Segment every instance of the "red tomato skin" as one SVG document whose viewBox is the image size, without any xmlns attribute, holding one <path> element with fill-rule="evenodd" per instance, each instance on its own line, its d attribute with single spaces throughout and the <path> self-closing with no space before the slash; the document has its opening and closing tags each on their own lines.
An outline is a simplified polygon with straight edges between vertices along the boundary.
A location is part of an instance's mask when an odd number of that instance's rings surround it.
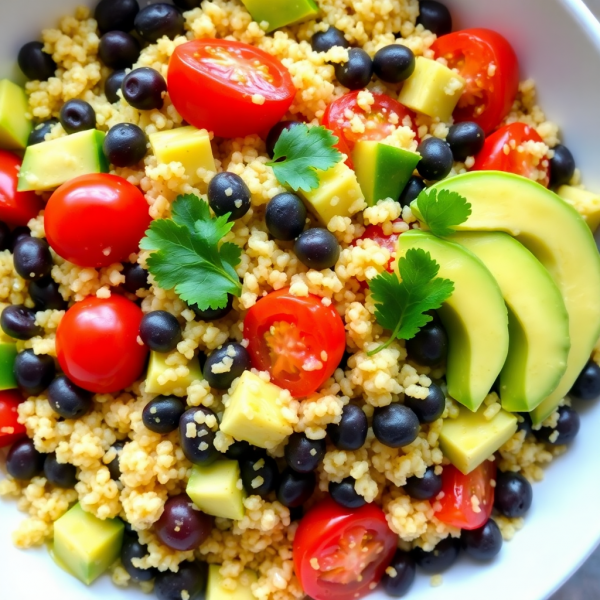
<svg viewBox="0 0 600 600">
<path fill-rule="evenodd" d="M 495 491 L 491 481 L 496 479 L 497 467 L 495 463 L 486 460 L 483 464 L 466 476 L 452 465 L 444 466 L 442 476 L 442 491 L 444 495 L 441 500 L 436 500 L 441 506 L 440 510 L 436 511 L 435 515 L 437 519 L 449 525 L 466 530 L 474 530 L 484 525 L 490 517 L 493 509 Z M 473 509 L 471 499 L 474 494 L 479 498 L 480 502 L 479 506 L 481 510 L 477 513 Z"/>
<path fill-rule="evenodd" d="M 284 321 L 295 325 L 304 335 L 308 341 L 308 347 L 314 349 L 319 358 L 322 350 L 328 353 L 322 369 L 304 372 L 298 380 L 279 378 L 272 375 L 272 382 L 281 387 L 289 390 L 294 397 L 305 397 L 317 391 L 334 372 L 342 359 L 345 349 L 345 329 L 343 321 L 333 306 L 325 306 L 319 296 L 298 297 L 291 295 L 288 287 L 272 293 L 261 299 L 248 311 L 244 321 L 244 337 L 249 341 L 248 350 L 254 368 L 271 372 L 271 361 L 264 337 L 274 323 Z"/>
<path fill-rule="evenodd" d="M 22 403 L 23 399 L 20 393 L 16 390 L 7 390 L 5 391 L 0 391 L 0 448 L 9 446 L 26 436 L 26 427 L 18 422 L 18 406 Z M 10 433 L 6 430 L 11 429 L 14 430 Z"/>
<path fill-rule="evenodd" d="M 486 139 L 483 148 L 475 158 L 475 162 L 471 170 L 475 171 L 486 170 L 491 170 L 507 172 L 528 177 L 533 166 L 528 160 L 529 155 L 512 150 L 507 155 L 504 151 L 505 145 L 514 142 L 517 147 L 525 141 L 544 142 L 536 130 L 528 125 L 519 122 L 515 122 L 500 128 Z M 545 176 L 543 180 L 538 182 L 548 188 L 550 177 L 550 168 L 548 163 L 545 168 L 539 165 L 535 169 L 545 171 Z"/>
<path fill-rule="evenodd" d="M 277 59 L 259 48 L 237 41 L 209 39 L 191 41 L 177 47 L 170 60 L 167 81 L 170 98 L 180 115 L 189 123 L 200 129 L 207 129 L 219 137 L 232 138 L 269 131 L 286 114 L 294 99 L 296 91 L 290 73 Z M 248 87 L 246 91 L 242 91 L 242 84 L 231 81 L 231 75 L 220 76 L 210 72 L 205 63 L 201 63 L 195 55 L 198 54 L 205 58 L 207 50 L 224 47 L 239 56 L 241 60 L 259 61 L 266 66 L 273 81 L 271 86 L 263 80 L 263 88 L 256 86 Z M 263 95 L 266 101 L 261 105 L 252 102 L 252 96 L 257 93 Z"/>
<path fill-rule="evenodd" d="M 0 150 L 0 220 L 12 226 L 25 226 L 29 220 L 36 217 L 44 205 L 40 197 L 32 191 L 28 192 L 21 192 L 17 191 L 18 179 L 18 172 L 22 163 L 21 159 L 14 154 L 4 150 Z"/>
<path fill-rule="evenodd" d="M 97 268 L 126 260 L 130 254 L 138 251 L 139 243 L 151 221 L 148 204 L 140 190 L 123 178 L 114 175 L 101 173 L 79 176 L 60 186 L 50 197 L 44 215 L 45 229 L 48 242 L 59 256 L 79 266 Z"/>
<path fill-rule="evenodd" d="M 132 385 L 143 373 L 148 351 L 147 347 L 138 343 L 139 327 L 143 314 L 137 305 L 124 297 L 113 293 L 110 298 L 104 299 L 91 296 L 73 305 L 66 313 L 59 325 L 56 336 L 57 356 L 59 364 L 66 375 L 79 386 L 94 393 L 112 393 Z"/>
<path fill-rule="evenodd" d="M 308 512 L 301 520 L 293 542 L 293 555 L 295 572 L 306 594 L 314 600 L 352 600 L 371 592 L 370 584 L 379 582 L 396 550 L 398 538 L 389 528 L 385 515 L 379 507 L 373 504 L 367 504 L 358 509 L 346 509 L 328 497 Z M 354 525 L 359 525 L 376 532 L 379 540 L 385 544 L 380 559 L 367 567 L 362 581 L 348 584 L 331 583 L 320 579 L 317 572 L 310 563 L 312 558 L 319 558 L 319 554 L 336 543 L 345 530 Z"/>
<path fill-rule="evenodd" d="M 456 65 L 467 82 L 466 94 L 481 91 L 481 87 L 476 84 L 477 79 L 482 83 L 487 102 L 486 109 L 479 115 L 474 114 L 473 105 L 460 106 L 466 98 L 465 93 L 453 115 L 456 122 L 473 121 L 479 124 L 487 134 L 494 130 L 509 113 L 518 92 L 519 78 L 519 68 L 518 59 L 510 43 L 500 33 L 484 28 L 474 28 L 451 33 L 438 38 L 432 46 L 436 58 L 449 58 L 449 66 L 453 67 L 457 59 L 465 57 L 465 65 Z M 488 72 L 489 63 L 495 64 L 495 71 L 491 76 Z"/>
</svg>

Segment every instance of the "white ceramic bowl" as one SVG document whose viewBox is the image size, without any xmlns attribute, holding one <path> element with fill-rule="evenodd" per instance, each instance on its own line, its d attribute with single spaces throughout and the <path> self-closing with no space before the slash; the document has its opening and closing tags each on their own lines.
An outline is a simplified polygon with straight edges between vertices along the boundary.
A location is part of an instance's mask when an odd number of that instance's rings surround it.
<svg viewBox="0 0 600 600">
<path fill-rule="evenodd" d="M 548 469 L 545 481 L 534 486 L 534 504 L 526 520 L 526 526 L 511 543 L 506 544 L 499 558 L 488 566 L 475 565 L 464 559 L 446 574 L 442 588 L 430 588 L 428 577 L 420 576 L 409 597 L 427 600 L 484 598 L 488 600 L 542 600 L 550 596 L 586 558 L 600 539 L 600 518 L 598 514 L 600 478 L 596 461 L 599 456 L 597 434 L 600 429 L 600 404 L 581 407 L 582 427 L 580 435 L 567 453 Z M 561 125 L 565 142 L 572 150 L 590 188 L 600 190 L 600 172 L 597 162 L 600 151 L 600 119 L 597 106 L 600 94 L 600 26 L 580 0 L 446 0 L 455 18 L 456 28 L 479 26 L 492 28 L 505 35 L 514 45 L 522 65 L 522 76 L 534 77 L 539 85 L 540 101 L 548 116 Z M 5 600 L 26 600 L 37 598 L 48 600 L 99 600 L 104 598 L 139 600 L 147 597 L 140 592 L 116 589 L 105 576 L 89 589 L 54 566 L 44 549 L 22 552 L 11 547 L 10 534 L 22 517 L 11 502 L 0 502 L 0 599 Z M 13 75 L 16 56 L 21 44 L 37 37 L 42 28 L 54 25 L 56 19 L 81 4 L 83 0 L 0 0 L 0 76 Z M 374 592 L 373 599 L 384 600 L 383 593 Z M 589 0 L 599 8 L 600 0 Z"/>
</svg>

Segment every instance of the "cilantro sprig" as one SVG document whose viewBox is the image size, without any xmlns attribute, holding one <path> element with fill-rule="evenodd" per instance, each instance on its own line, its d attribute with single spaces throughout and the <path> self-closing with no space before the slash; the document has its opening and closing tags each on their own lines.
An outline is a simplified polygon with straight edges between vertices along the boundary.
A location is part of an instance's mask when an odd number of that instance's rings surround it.
<svg viewBox="0 0 600 600">
<path fill-rule="evenodd" d="M 432 233 L 439 237 L 445 237 L 454 233 L 457 226 L 465 222 L 471 214 L 471 207 L 466 198 L 455 192 L 443 189 L 426 189 L 421 192 L 416 200 L 411 204 L 411 208 L 416 217 L 427 226 Z"/>
<path fill-rule="evenodd" d="M 431 321 L 432 317 L 427 312 L 439 308 L 453 293 L 455 285 L 452 281 L 438 277 L 439 266 L 429 253 L 421 249 L 410 249 L 398 264 L 401 281 L 395 273 L 384 272 L 372 279 L 369 284 L 375 304 L 375 315 L 379 324 L 392 332 L 388 342 L 367 353 L 371 356 L 386 348 L 396 339 L 408 340 L 413 338 L 421 328 Z"/>
<path fill-rule="evenodd" d="M 315 189 L 320 185 L 316 170 L 326 171 L 333 167 L 342 160 L 343 156 L 335 147 L 339 140 L 331 131 L 324 127 L 307 127 L 304 123 L 289 129 L 284 129 L 275 145 L 273 161 L 267 164 L 273 168 L 276 177 L 281 185 L 290 187 L 294 191 L 302 190 L 307 192 Z"/>
<path fill-rule="evenodd" d="M 147 261 L 148 269 L 161 287 L 168 290 L 174 289 L 181 299 L 188 303 L 197 305 L 200 310 L 224 308 L 227 304 L 229 294 L 240 296 L 242 287 L 235 268 L 240 262 L 242 249 L 234 243 L 221 243 L 222 238 L 231 231 L 234 223 L 228 222 L 229 214 L 214 219 L 211 215 L 208 204 L 194 195 L 180 195 L 172 205 L 172 219 L 159 219 L 153 221 L 141 242 L 140 247 L 145 250 L 153 251 Z"/>
</svg>

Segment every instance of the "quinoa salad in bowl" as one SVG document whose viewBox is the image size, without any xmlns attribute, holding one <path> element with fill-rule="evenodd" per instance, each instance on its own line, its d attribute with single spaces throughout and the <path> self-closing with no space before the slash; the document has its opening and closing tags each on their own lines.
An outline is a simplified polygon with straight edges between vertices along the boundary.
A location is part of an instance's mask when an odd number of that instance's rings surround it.
<svg viewBox="0 0 600 600">
<path fill-rule="evenodd" d="M 94 8 L 80 8 L 21 48 L 16 58 L 26 84 L 0 79 L 0 508 L 12 501 L 28 516 L 14 525 L 13 542 L 18 549 L 46 546 L 56 565 L 87 586 L 107 572 L 118 587 L 136 586 L 162 600 L 355 600 L 377 589 L 392 597 L 408 596 L 417 576 L 439 583 L 461 554 L 489 566 L 524 524 L 543 471 L 577 437 L 581 418 L 571 402 L 588 403 L 600 396 L 600 258 L 593 234 L 600 224 L 600 195 L 585 188 L 571 152 L 537 103 L 534 80 L 519 80 L 519 58 L 505 36 L 487 28 L 455 29 L 448 7 L 434 0 L 174 0 L 174 4 L 101 0 Z"/>
</svg>

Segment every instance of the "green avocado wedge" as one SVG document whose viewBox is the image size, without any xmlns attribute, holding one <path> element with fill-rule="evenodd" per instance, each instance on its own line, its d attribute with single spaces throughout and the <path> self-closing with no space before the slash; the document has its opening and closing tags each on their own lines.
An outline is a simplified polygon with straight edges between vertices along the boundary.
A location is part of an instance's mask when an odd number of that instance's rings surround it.
<svg viewBox="0 0 600 600">
<path fill-rule="evenodd" d="M 509 353 L 500 377 L 500 395 L 503 408 L 510 412 L 528 412 L 534 409 L 555 390 L 566 370 L 570 346 L 568 314 L 559 290 L 547 271 L 531 252 L 508 234 L 497 232 L 476 233 L 460 232 L 448 239 L 468 249 L 482 261 L 495 278 L 501 290 L 509 311 Z"/>
<path fill-rule="evenodd" d="M 499 172 L 481 171 L 457 176 L 436 184 L 433 189 L 446 189 L 459 193 L 471 203 L 472 213 L 468 220 L 456 229 L 463 231 L 503 231 L 513 236 L 533 253 L 548 271 L 561 293 L 568 313 L 571 344 L 566 370 L 558 386 L 531 414 L 534 424 L 541 423 L 553 412 L 568 392 L 587 362 L 600 334 L 600 256 L 590 229 L 576 210 L 557 195 L 531 180 L 516 175 Z"/>
<path fill-rule="evenodd" d="M 438 312 L 448 334 L 449 344 L 447 363 L 447 382 L 449 395 L 472 411 L 476 411 L 489 393 L 506 360 L 509 346 L 508 318 L 507 309 L 497 282 L 481 261 L 473 254 L 458 244 L 440 239 L 429 233 L 413 230 L 399 236 L 397 258 L 403 257 L 410 248 L 420 248 L 429 253 L 440 267 L 438 276 L 454 282 L 454 292 Z"/>
</svg>

